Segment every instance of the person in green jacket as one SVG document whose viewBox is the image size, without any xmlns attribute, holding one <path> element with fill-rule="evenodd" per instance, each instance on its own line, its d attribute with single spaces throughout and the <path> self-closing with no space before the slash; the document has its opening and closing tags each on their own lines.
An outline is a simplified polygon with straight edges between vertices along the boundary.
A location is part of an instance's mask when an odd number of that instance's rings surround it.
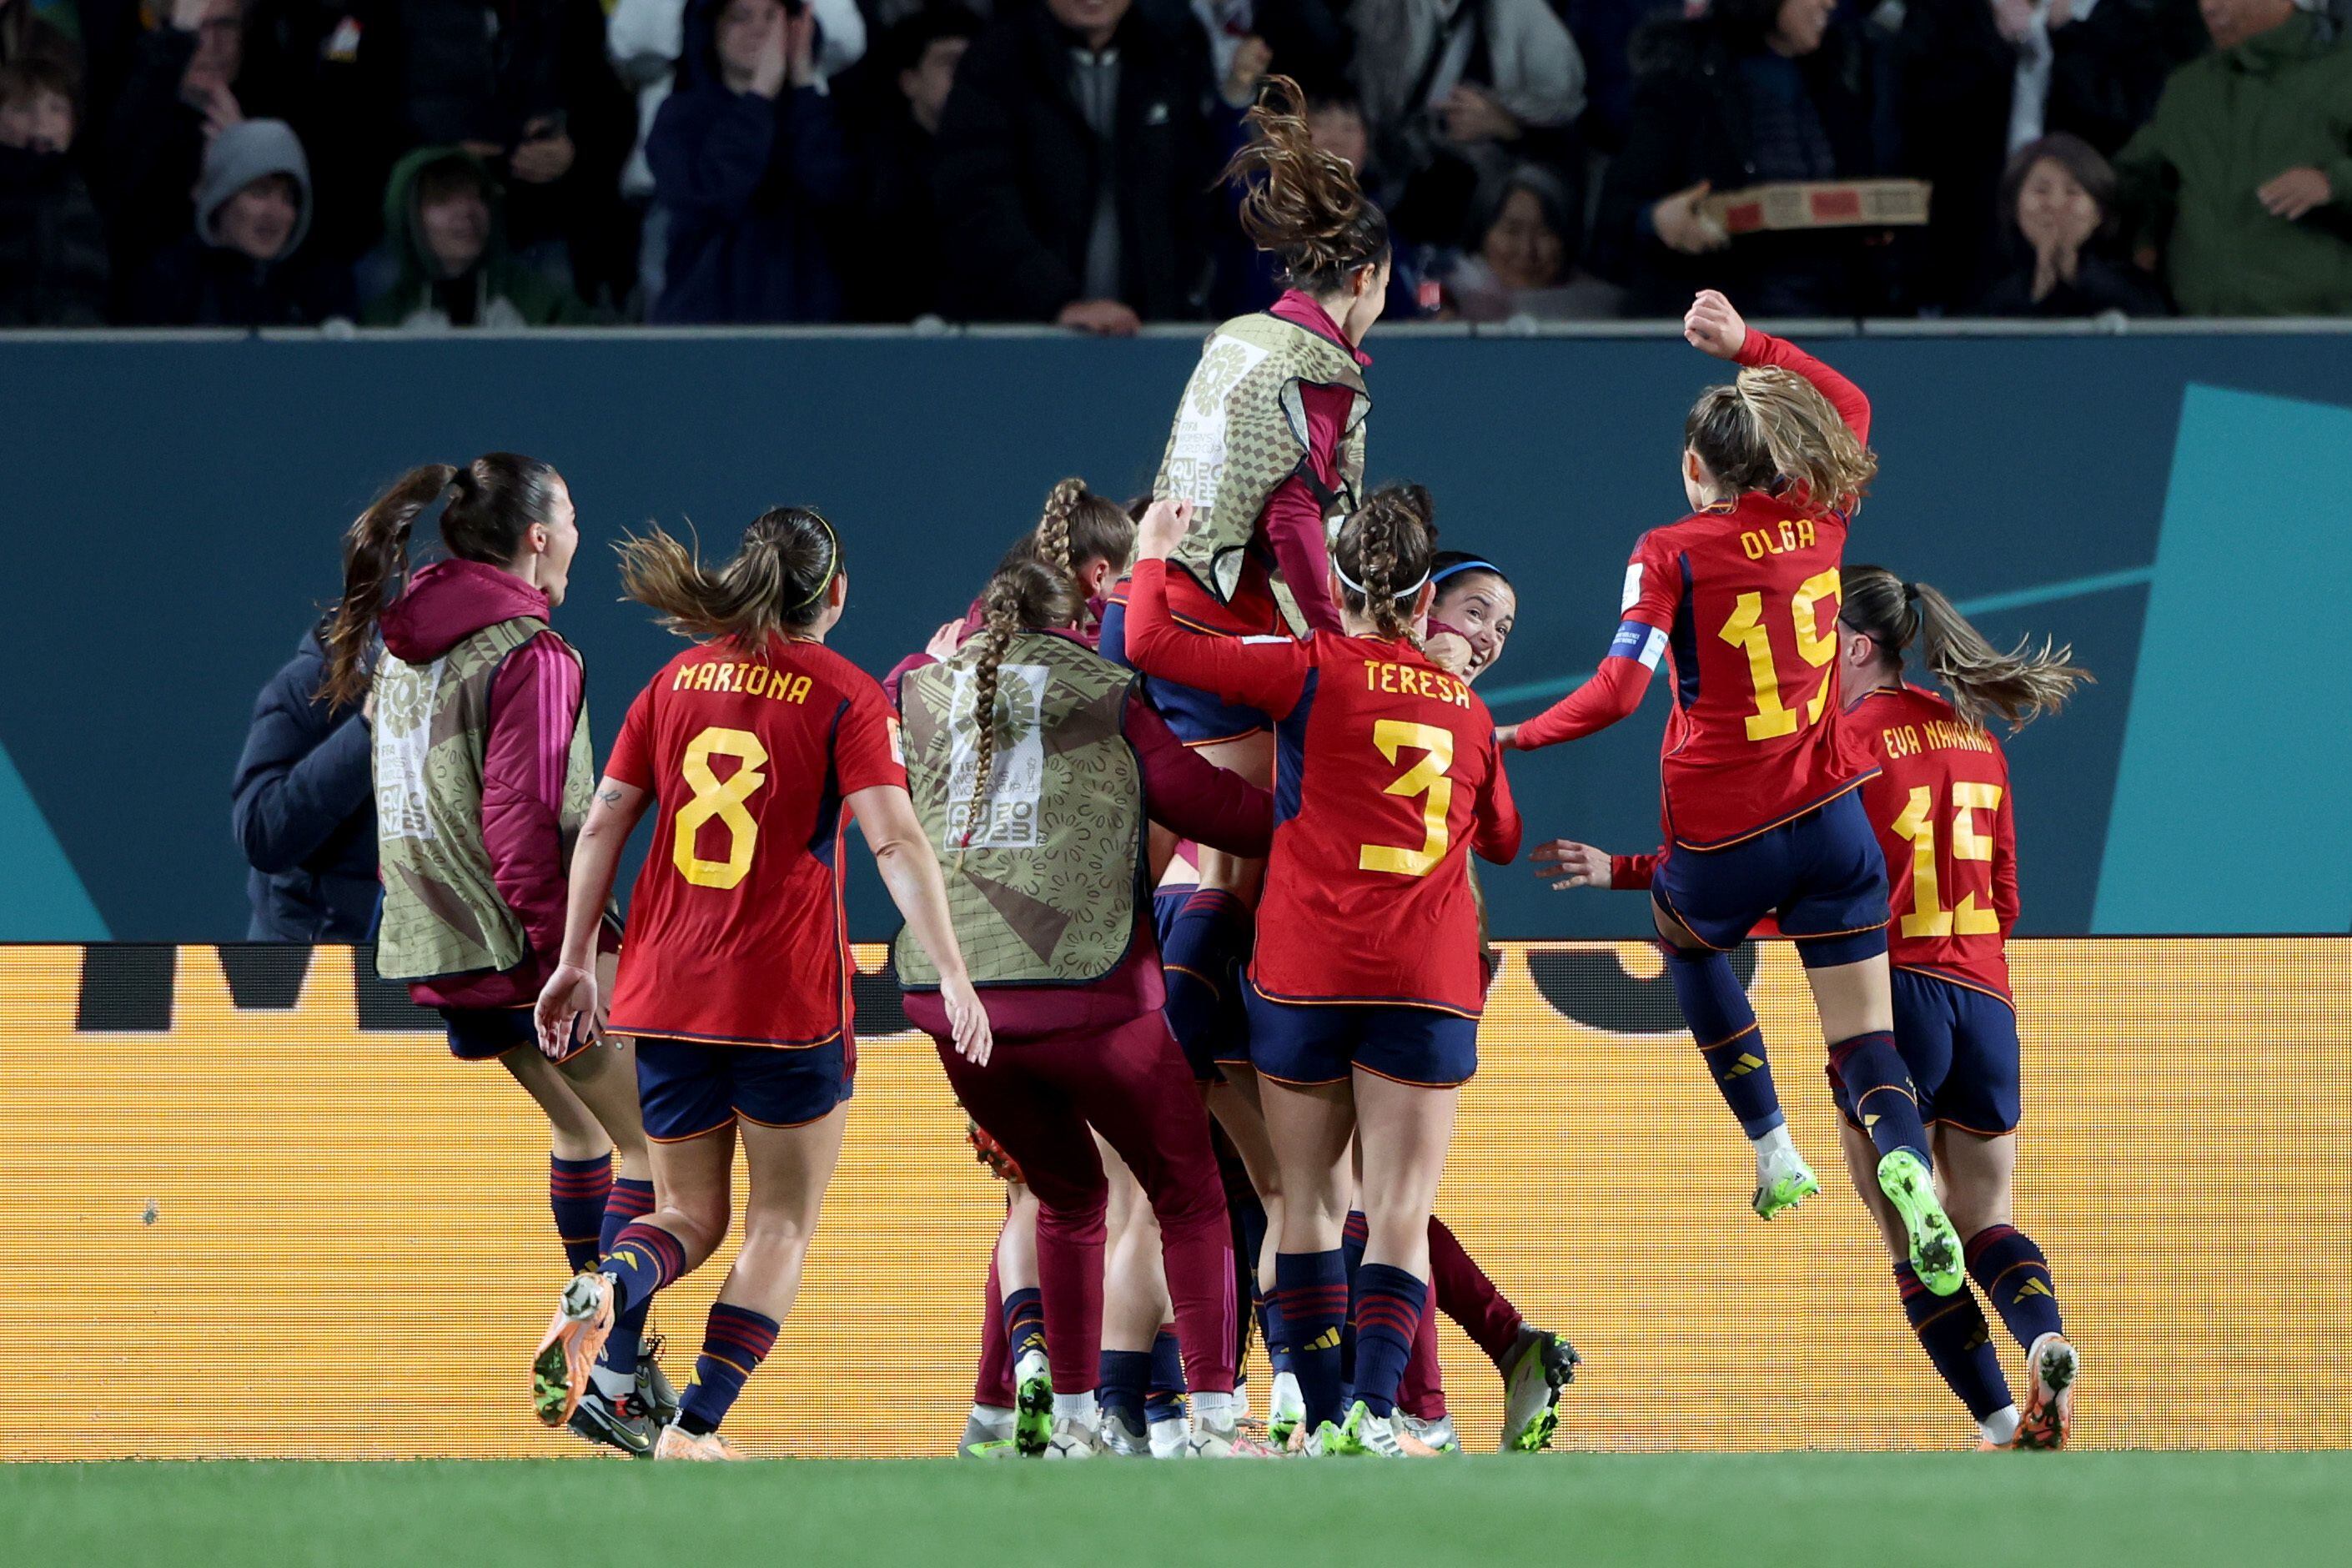
<svg viewBox="0 0 2352 1568">
<path fill-rule="evenodd" d="M 2164 278 L 2182 311 L 2197 315 L 2323 315 L 2352 312 L 2352 44 L 2339 26 L 2296 8 L 2294 0 L 2202 0 L 2200 9 L 2216 47 L 2172 74 L 2154 115 L 2116 158 L 2124 206 L 2133 216 L 2143 258 L 2161 242 Z"/>
<path fill-rule="evenodd" d="M 401 263 L 394 285 L 365 308 L 363 325 L 427 331 L 476 327 L 513 328 L 591 322 L 595 319 L 570 290 L 513 258 L 505 245 L 502 190 L 481 161 L 460 146 L 418 148 L 396 164 L 388 181 L 384 203 L 384 231 Z"/>
</svg>

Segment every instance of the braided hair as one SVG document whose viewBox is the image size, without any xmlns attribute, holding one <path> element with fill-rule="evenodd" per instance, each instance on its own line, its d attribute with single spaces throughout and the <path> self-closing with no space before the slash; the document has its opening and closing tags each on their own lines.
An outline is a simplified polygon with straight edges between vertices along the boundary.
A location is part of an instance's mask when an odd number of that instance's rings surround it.
<svg viewBox="0 0 2352 1568">
<path fill-rule="evenodd" d="M 974 668 L 972 720 L 976 731 L 971 804 L 958 848 L 968 847 L 980 821 L 981 808 L 992 793 L 999 724 L 997 706 L 1002 662 L 1013 638 L 1023 630 L 1054 630 L 1076 625 L 1084 610 L 1083 596 L 1072 576 L 1032 556 L 1009 560 L 996 571 L 982 596 L 983 625 L 979 637 L 980 650 Z"/>
<path fill-rule="evenodd" d="M 1396 640 L 1410 637 L 1412 603 L 1428 580 L 1434 552 L 1433 502 L 1425 487 L 1400 482 L 1374 489 L 1342 525 L 1332 547 L 1332 559 L 1340 580 L 1343 608 L 1370 616 L 1381 637 Z"/>
</svg>

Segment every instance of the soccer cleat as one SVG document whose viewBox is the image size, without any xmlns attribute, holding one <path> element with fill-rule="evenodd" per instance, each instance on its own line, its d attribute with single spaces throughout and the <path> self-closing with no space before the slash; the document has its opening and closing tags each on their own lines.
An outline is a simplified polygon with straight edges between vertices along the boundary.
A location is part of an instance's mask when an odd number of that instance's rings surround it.
<svg viewBox="0 0 2352 1568">
<path fill-rule="evenodd" d="M 1013 1438 L 1014 1412 L 1009 1408 L 974 1406 L 970 1413 L 957 1448 L 958 1458 L 990 1458 L 1013 1457 L 1015 1451 Z"/>
<path fill-rule="evenodd" d="M 1294 1373 L 1280 1371 L 1274 1377 L 1270 1398 L 1270 1412 L 1266 1426 L 1268 1442 L 1277 1449 L 1291 1449 L 1298 1446 L 1306 1415 L 1302 1393 Z"/>
<path fill-rule="evenodd" d="M 1318 1436 L 1322 1439 L 1321 1452 L 1332 1456 L 1401 1458 L 1407 1456 L 1398 1440 L 1389 1417 L 1373 1415 L 1366 1403 L 1359 1399 L 1350 1405 L 1343 1423 L 1336 1427 L 1327 1422 L 1318 1429 Z"/>
<path fill-rule="evenodd" d="M 1034 1458 L 1045 1454 L 1053 1427 L 1052 1407 L 1053 1387 L 1048 1363 L 1043 1354 L 1032 1349 L 1022 1357 L 1015 1369 L 1015 1414 L 1013 1436 L 1021 1456 Z"/>
<path fill-rule="evenodd" d="M 655 1431 L 677 1421 L 680 1397 L 656 1359 L 665 1342 L 660 1335 L 647 1334 L 641 1341 L 638 1367 L 635 1376 L 635 1402 L 646 1412 Z"/>
<path fill-rule="evenodd" d="M 1113 1457 L 1151 1458 L 1153 1450 L 1149 1433 L 1130 1422 L 1123 1412 L 1106 1408 L 1101 1411 L 1098 1433 L 1104 1449 Z"/>
<path fill-rule="evenodd" d="M 1898 1148 L 1882 1157 L 1877 1170 L 1879 1186 L 1901 1216 L 1909 1240 L 1909 1259 L 1916 1275 L 1936 1296 L 1948 1297 L 1960 1290 L 1965 1279 L 1962 1247 L 1956 1231 L 1941 1205 L 1928 1165 L 1911 1149 Z"/>
<path fill-rule="evenodd" d="M 1548 1448 L 1557 1429 L 1559 1404 L 1565 1385 L 1573 1381 L 1582 1359 L 1573 1345 L 1559 1335 L 1523 1325 L 1505 1371 L 1506 1407 L 1500 1451 L 1532 1453 Z"/>
<path fill-rule="evenodd" d="M 688 1434 L 679 1426 L 673 1424 L 663 1427 L 654 1450 L 656 1460 L 722 1461 L 744 1460 L 747 1457 L 729 1444 L 716 1432 L 700 1435 Z"/>
<path fill-rule="evenodd" d="M 1427 1420 L 1399 1411 L 1393 1415 L 1391 1425 L 1401 1448 L 1407 1457 L 1433 1457 L 1449 1454 L 1459 1454 L 1463 1451 L 1449 1415 Z"/>
<path fill-rule="evenodd" d="M 2032 1373 L 2032 1385 L 2015 1439 L 2016 1447 L 2033 1450 L 2053 1450 L 2064 1448 L 2071 1436 L 2073 1387 L 2079 1374 L 2079 1360 L 2074 1347 L 2062 1336 L 2053 1333 L 2041 1336 L 2029 1357 Z"/>
<path fill-rule="evenodd" d="M 1757 1180 L 1751 1204 L 1755 1213 L 1768 1222 L 1781 1212 L 1793 1208 L 1820 1191 L 1819 1179 L 1793 1144 L 1780 1140 L 1773 1149 L 1758 1148 Z"/>
<path fill-rule="evenodd" d="M 1042 1455 L 1045 1459 L 1083 1459 L 1101 1456 L 1107 1452 L 1100 1435 L 1093 1425 L 1075 1417 L 1055 1417 L 1051 1424 L 1050 1433 Z"/>
<path fill-rule="evenodd" d="M 1201 1425 L 1192 1430 L 1180 1451 L 1181 1457 L 1202 1458 L 1272 1458 L 1280 1457 L 1280 1451 L 1260 1441 L 1237 1425 L 1226 1427 Z"/>
<path fill-rule="evenodd" d="M 1337 1457 L 1341 1451 L 1340 1445 L 1342 1440 L 1339 1426 L 1326 1420 L 1310 1432 L 1300 1428 L 1304 1435 L 1295 1437 L 1295 1450 L 1307 1458 Z"/>
<path fill-rule="evenodd" d="M 533 1403 L 540 1421 L 551 1427 L 567 1425 L 590 1384 L 590 1374 L 612 1328 L 614 1287 L 612 1278 L 593 1271 L 582 1271 L 565 1288 L 561 1301 L 533 1359 Z"/>
<path fill-rule="evenodd" d="M 1147 1422 L 1147 1438 L 1150 1456 L 1156 1459 L 1185 1458 L 1187 1445 L 1191 1436 L 1191 1425 L 1186 1415 L 1179 1415 L 1167 1418 Z"/>
<path fill-rule="evenodd" d="M 614 1448 L 633 1458 L 648 1458 L 654 1449 L 659 1426 L 632 1394 L 615 1402 L 593 1386 L 584 1393 L 566 1424 L 571 1430 L 590 1442 Z"/>
</svg>

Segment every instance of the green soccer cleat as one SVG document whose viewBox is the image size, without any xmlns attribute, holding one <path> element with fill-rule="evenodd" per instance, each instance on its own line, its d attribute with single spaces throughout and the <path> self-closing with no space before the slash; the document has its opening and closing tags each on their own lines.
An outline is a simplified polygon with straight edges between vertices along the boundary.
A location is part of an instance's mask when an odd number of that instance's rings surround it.
<svg viewBox="0 0 2352 1568">
<path fill-rule="evenodd" d="M 1960 1290 L 1965 1279 L 1963 1251 L 1959 1237 L 1942 1207 L 1927 1164 L 1911 1150 L 1899 1148 L 1884 1155 L 1878 1165 L 1878 1184 L 1901 1216 L 1909 1240 L 1909 1259 L 1919 1279 L 1937 1296 L 1949 1296 Z"/>
<path fill-rule="evenodd" d="M 1303 1397 L 1294 1373 L 1285 1372 L 1276 1373 L 1273 1380 L 1270 1398 L 1271 1407 L 1266 1425 L 1267 1443 L 1277 1451 L 1287 1451 L 1294 1447 L 1294 1437 L 1303 1443 L 1305 1411 Z"/>
<path fill-rule="evenodd" d="M 1574 1379 L 1582 1357 L 1562 1336 L 1522 1325 L 1515 1349 L 1505 1370 L 1506 1408 L 1500 1451 L 1535 1454 L 1547 1448 L 1557 1430 L 1559 1405 L 1564 1386 Z"/>
<path fill-rule="evenodd" d="M 1053 1434 L 1053 1384 L 1045 1356 L 1033 1350 L 1024 1356 L 1016 1367 L 1015 1415 L 1013 1436 L 1019 1455 L 1026 1458 L 1045 1456 Z"/>
<path fill-rule="evenodd" d="M 1782 1141 L 1770 1151 L 1759 1147 L 1756 1183 L 1752 1202 L 1754 1212 L 1768 1222 L 1782 1212 L 1793 1208 L 1821 1190 L 1818 1178 L 1794 1145 Z"/>
<path fill-rule="evenodd" d="M 1407 1457 L 1397 1438 L 1390 1418 L 1373 1415 L 1366 1403 L 1359 1399 L 1351 1405 L 1342 1424 L 1336 1426 L 1326 1421 L 1318 1431 L 1321 1452 L 1328 1456 L 1402 1458 Z"/>
</svg>

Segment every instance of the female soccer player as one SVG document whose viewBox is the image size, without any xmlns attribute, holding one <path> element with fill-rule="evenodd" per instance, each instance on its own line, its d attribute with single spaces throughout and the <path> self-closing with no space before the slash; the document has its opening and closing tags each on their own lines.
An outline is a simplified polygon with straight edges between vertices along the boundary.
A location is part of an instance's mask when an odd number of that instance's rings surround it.
<svg viewBox="0 0 2352 1568">
<path fill-rule="evenodd" d="M 934 971 L 903 935 L 896 952 L 909 1018 L 934 1034 L 959 1100 L 1016 1163 L 1037 1201 L 1036 1247 L 1045 1317 L 1045 1348 L 1015 1346 L 1022 1401 L 1050 1395 L 1049 1458 L 1087 1458 L 1102 1451 L 1096 1392 L 1101 1360 L 1104 1220 L 1108 1191 L 1093 1137 L 1097 1132 L 1137 1175 L 1156 1215 L 1193 1406 L 1192 1454 L 1212 1458 L 1252 1452 L 1233 1399 L 1235 1339 L 1232 1256 L 1227 1215 L 1205 1118 L 1167 1025 L 1150 909 L 1142 898 L 1148 821 L 1244 855 L 1263 853 L 1272 826 L 1268 796 L 1189 753 L 1135 692 L 1132 674 L 1089 651 L 1072 634 L 1083 606 L 1073 580 L 1034 558 L 1009 560 L 986 593 L 986 629 L 945 662 L 909 672 L 900 685 L 911 784 L 922 825 L 946 847 L 949 900 L 977 984 L 989 988 L 998 1048 L 987 1063 L 967 1062 L 953 1050 Z"/>
<path fill-rule="evenodd" d="M 845 605 L 847 580 L 839 534 L 807 508 L 774 508 L 752 521 L 734 559 L 713 572 L 658 528 L 621 546 L 623 585 L 682 636 L 705 639 L 665 666 L 632 705 L 582 831 L 572 873 L 562 962 L 538 998 L 541 1047 L 556 1053 L 578 1018 L 595 1016 L 603 995 L 590 948 L 625 840 L 649 804 L 656 804 L 656 845 L 639 876 L 610 1014 L 638 1043 L 638 1072 L 660 1203 L 569 1284 L 534 1360 L 534 1397 L 543 1421 L 557 1422 L 583 1397 L 598 1348 L 613 1321 L 709 1258 L 730 1225 L 731 1169 L 740 1140 L 751 1178 L 741 1247 L 710 1311 L 693 1383 L 655 1447 L 656 1458 L 736 1458 L 717 1430 L 791 1310 L 821 1203 L 837 1158 L 855 1063 L 848 947 L 841 903 L 841 808 L 854 814 L 891 895 L 940 980 L 944 1033 L 965 1056 L 985 1061 L 991 1031 L 955 942 L 938 867 L 907 796 L 895 721 L 876 682 L 823 646 Z"/>
<path fill-rule="evenodd" d="M 376 958 L 383 975 L 409 981 L 413 999 L 442 1015 L 453 1055 L 464 1061 L 499 1060 L 541 1107 L 551 1124 L 550 1200 L 567 1259 L 575 1269 L 590 1265 L 622 1226 L 651 1207 L 653 1192 L 629 1039 L 606 1032 L 597 1014 L 545 1057 L 534 1046 L 530 1007 L 554 964 L 563 932 L 563 887 L 570 845 L 588 807 L 593 773 L 582 659 L 547 623 L 565 594 L 580 535 L 569 487 L 551 465 L 510 453 L 489 453 L 461 468 L 434 464 L 413 469 L 364 511 L 346 533 L 343 594 L 328 626 L 325 695 L 347 702 L 366 695 L 372 731 L 383 899 Z M 677 1405 L 651 1356 L 639 1357 L 642 1313 L 621 1324 L 607 1342 L 598 1387 L 565 1416 L 580 1435 L 638 1456 L 652 1449 L 654 1415 Z M 446 494 L 438 527 L 449 557 L 407 573 L 407 545 L 417 515 Z M 383 651 L 370 682 L 362 666 L 380 630 Z"/>
<path fill-rule="evenodd" d="M 1996 711 L 2016 727 L 2060 708 L 2089 674 L 2070 663 L 2068 649 L 1997 651 L 1930 585 L 1905 583 L 1881 567 L 1859 566 L 1848 573 L 1837 636 L 1848 722 L 1881 767 L 1861 792 L 1893 879 L 1892 989 L 1896 1038 L 1934 1135 L 1937 1176 L 1972 1271 L 2027 1352 L 2032 1385 L 2023 1416 L 2016 1410 L 1978 1300 L 1963 1284 L 1948 1301 L 1926 1289 L 1907 1257 L 1904 1225 L 1874 1183 L 1875 1149 L 1852 1114 L 1846 1088 L 1833 1070 L 1831 1084 L 1846 1116 L 1842 1143 L 1857 1186 L 1894 1253 L 1903 1306 L 1932 1363 L 1969 1409 L 1988 1447 L 2063 1447 L 2068 1436 L 2077 1353 L 2065 1337 L 2051 1275 L 2039 1247 L 2008 1223 L 2019 1097 L 2019 1043 L 2004 947 L 2018 913 L 2013 805 L 2002 748 L 1983 726 Z M 1559 841 L 1537 852 L 1563 886 L 1647 888 L 1659 857 L 1612 857 L 1583 844 Z M 1905 657 L 1911 650 L 1954 695 L 1950 702 L 1904 681 Z"/>
<path fill-rule="evenodd" d="M 1754 1144 L 1758 1165 L 1755 1212 L 1767 1218 L 1819 1189 L 1786 1131 L 1754 1015 L 1727 956 L 1767 913 L 1798 943 L 1835 1068 L 1850 1088 L 1880 1153 L 1876 1181 L 1903 1217 L 1911 1261 L 1933 1294 L 1948 1297 L 1963 1281 L 1962 1250 L 1932 1183 L 1926 1128 L 1895 1039 L 1886 955 L 1886 874 L 1857 792 L 1874 764 L 1838 721 L 1835 658 L 1841 561 L 1850 518 L 1877 465 L 1867 447 L 1869 402 L 1851 382 L 1789 343 L 1748 328 L 1722 294 L 1700 292 L 1685 321 L 1691 343 L 1743 367 L 1734 383 L 1706 391 L 1686 418 L 1683 477 L 1693 514 L 1643 537 L 1627 569 L 1620 627 L 1595 677 L 1545 713 L 1506 732 L 1506 742 L 1526 750 L 1590 735 L 1635 710 L 1662 652 L 1672 659 L 1675 701 L 1664 739 L 1661 795 L 1668 848 L 1654 880 L 1654 914 L 1680 1006 L 1723 1094 Z"/>
<path fill-rule="evenodd" d="M 1276 1270 L 1280 1324 L 1306 1403 L 1310 1452 L 1402 1456 L 1391 1420 L 1398 1383 L 1425 1302 L 1431 1213 L 1462 1084 L 1475 1072 L 1476 1020 L 1484 1004 L 1476 914 L 1465 871 L 1465 849 L 1507 863 L 1521 832 L 1486 710 L 1464 682 L 1428 661 L 1413 636 L 1430 604 L 1431 530 L 1405 491 L 1378 491 L 1345 522 L 1331 551 L 1330 590 L 1344 616 L 1341 631 L 1317 630 L 1305 641 L 1247 641 L 1184 630 L 1168 605 L 1169 561 L 1193 520 L 1190 502 L 1160 502 L 1144 520 L 1129 609 L 1128 650 L 1142 670 L 1269 713 L 1277 721 L 1276 828 L 1246 993 L 1253 1057 L 1286 1200 Z M 1351 1300 L 1341 1242 L 1356 1180 L 1350 1152 L 1360 1129 L 1367 1243 Z M 1351 1318 L 1356 1331 L 1354 1401 L 1341 1409 L 1340 1330 Z"/>
<path fill-rule="evenodd" d="M 1890 935 L 1895 1032 L 1925 1120 L 1934 1128 L 1936 1169 L 1970 1271 L 2027 1355 L 2029 1391 L 2021 1416 L 2011 1397 L 1979 1305 L 1964 1283 L 1948 1302 L 1926 1291 L 1906 1258 L 1901 1219 L 1868 1179 L 1872 1144 L 1856 1119 L 1849 1085 L 1832 1071 L 1848 1165 L 1892 1249 L 1906 1311 L 1932 1362 L 1972 1412 L 1988 1446 L 2058 1449 L 2068 1441 L 2078 1358 L 2065 1332 L 2048 1263 L 2033 1241 L 2009 1223 L 2019 1099 L 2020 1045 L 2004 946 L 2019 911 L 2012 793 L 2003 750 L 1985 727 L 1996 713 L 2015 728 L 2061 708 L 2089 674 L 2070 661 L 2070 649 L 1994 648 L 1936 589 L 1870 565 L 1849 572 L 1837 634 L 1848 723 L 1881 768 L 1861 793 L 1891 874 L 1894 916 Z M 1908 654 L 1952 694 L 1949 702 L 1903 679 Z"/>
</svg>

